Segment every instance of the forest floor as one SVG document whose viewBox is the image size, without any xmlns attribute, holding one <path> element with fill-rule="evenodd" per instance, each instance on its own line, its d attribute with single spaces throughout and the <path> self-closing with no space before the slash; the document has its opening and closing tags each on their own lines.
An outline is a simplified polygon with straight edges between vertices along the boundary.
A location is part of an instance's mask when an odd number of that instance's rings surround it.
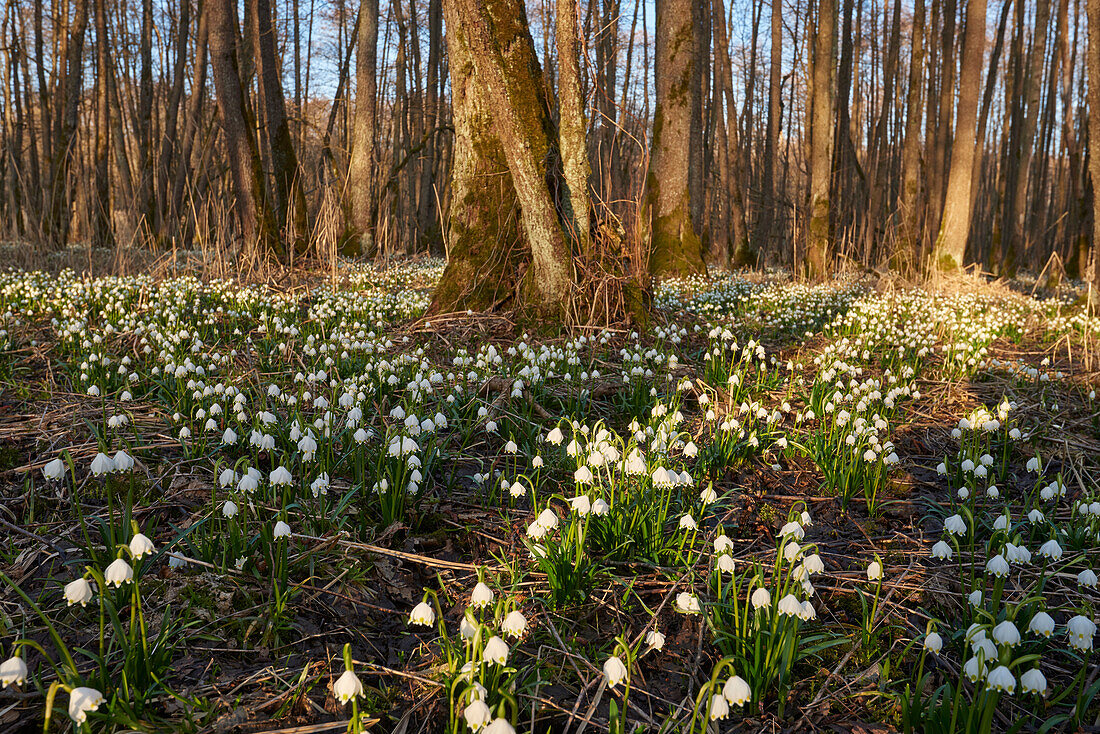
<svg viewBox="0 0 1100 734">
<path fill-rule="evenodd" d="M 778 272 L 731 274 L 661 285 L 647 330 L 582 330 L 568 336 L 527 333 L 504 315 L 422 316 L 442 264 L 422 261 L 383 269 L 352 265 L 290 285 L 139 276 L 97 278 L 19 271 L 0 273 L 0 617 L 0 729 L 22 731 L 84 725 L 93 731 L 290 732 L 367 731 L 679 732 L 1093 730 L 1100 724 L 1099 672 L 1094 653 L 1100 516 L 1099 320 L 1083 312 L 1080 289 L 964 279 L 908 286 L 852 276 L 810 286 Z"/>
</svg>

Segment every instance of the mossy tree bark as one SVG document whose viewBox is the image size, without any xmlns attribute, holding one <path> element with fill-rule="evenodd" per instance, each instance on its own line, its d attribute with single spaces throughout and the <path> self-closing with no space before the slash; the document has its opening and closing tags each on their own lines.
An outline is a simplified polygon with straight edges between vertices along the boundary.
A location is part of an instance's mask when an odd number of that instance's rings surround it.
<svg viewBox="0 0 1100 734">
<path fill-rule="evenodd" d="M 836 0 L 819 0 L 818 9 L 814 46 L 810 89 L 810 161 L 809 220 L 805 265 L 808 276 L 818 278 L 824 276 L 827 266 L 831 216 L 830 205 L 833 157 L 836 61 L 837 11 Z"/>
<path fill-rule="evenodd" d="M 588 189 L 590 170 L 586 144 L 586 126 L 579 60 L 580 50 L 576 0 L 557 0 L 556 37 L 559 69 L 560 141 L 565 185 L 562 194 L 562 208 L 567 224 L 574 228 L 573 234 L 581 252 L 587 252 L 590 245 L 590 213 Z"/>
<path fill-rule="evenodd" d="M 971 188 L 975 147 L 978 100 L 985 50 L 986 0 L 969 0 L 966 13 L 955 138 L 951 148 L 951 160 L 942 219 L 933 254 L 934 267 L 946 271 L 961 268 L 964 262 L 972 212 Z"/>
<path fill-rule="evenodd" d="M 448 265 L 435 292 L 430 313 L 470 309 L 484 310 L 509 305 L 544 316 L 565 314 L 573 278 L 570 242 L 549 187 L 561 185 L 556 140 L 540 70 L 522 0 L 445 0 L 444 7 L 450 64 L 455 141 Z"/>
<path fill-rule="evenodd" d="M 689 171 L 693 97 L 698 94 L 695 72 L 694 14 L 691 0 L 658 0 L 655 57 L 656 100 L 649 167 L 646 183 L 646 203 L 650 218 L 649 273 L 659 276 L 683 276 L 706 273 L 700 238 L 692 225 Z"/>
<path fill-rule="evenodd" d="M 373 254 L 375 249 L 373 234 L 375 207 L 372 186 L 374 174 L 377 121 L 377 55 L 379 12 L 379 0 L 362 0 L 360 7 L 356 47 L 356 95 L 346 193 L 348 240 L 352 249 L 367 254 Z"/>
</svg>

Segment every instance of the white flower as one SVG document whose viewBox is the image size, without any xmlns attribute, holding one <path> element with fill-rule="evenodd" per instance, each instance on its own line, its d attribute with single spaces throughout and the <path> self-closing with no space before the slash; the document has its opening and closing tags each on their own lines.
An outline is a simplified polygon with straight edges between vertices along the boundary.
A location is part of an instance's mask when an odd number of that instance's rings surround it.
<svg viewBox="0 0 1100 734">
<path fill-rule="evenodd" d="M 684 514 L 679 521 L 679 528 L 683 530 L 697 530 L 697 525 L 693 517 L 689 514 Z"/>
<path fill-rule="evenodd" d="M 709 708 L 709 717 L 711 721 L 728 718 L 729 713 L 729 705 L 725 698 L 721 695 L 712 695 Z"/>
<path fill-rule="evenodd" d="M 77 724 L 83 724 L 87 719 L 87 713 L 96 711 L 105 700 L 101 692 L 95 689 L 87 687 L 78 687 L 71 690 L 68 708 L 69 717 Z"/>
<path fill-rule="evenodd" d="M 610 506 L 603 498 L 597 498 L 592 504 L 592 514 L 599 516 L 606 516 L 610 510 Z"/>
<path fill-rule="evenodd" d="M 873 581 L 877 581 L 883 579 L 883 570 L 881 564 L 877 561 L 872 561 L 868 566 L 866 571 L 868 580 Z"/>
<path fill-rule="evenodd" d="M 937 632 L 931 632 L 926 635 L 924 643 L 924 648 L 934 654 L 938 654 L 943 646 L 943 639 Z"/>
<path fill-rule="evenodd" d="M 1070 646 L 1080 651 L 1092 650 L 1093 645 L 1093 637 L 1097 628 L 1094 622 L 1090 619 L 1081 615 L 1076 615 L 1068 621 L 1067 628 L 1069 635 Z"/>
<path fill-rule="evenodd" d="M 66 464 L 59 458 L 55 458 L 46 464 L 42 470 L 45 479 L 50 480 L 60 480 L 66 475 Z"/>
<path fill-rule="evenodd" d="M 627 678 L 628 674 L 627 668 L 618 656 L 612 656 L 606 660 L 603 666 L 603 671 L 609 687 L 613 688 Z"/>
<path fill-rule="evenodd" d="M 796 540 L 802 540 L 805 534 L 802 526 L 800 523 L 792 521 L 785 524 L 780 530 L 780 536 L 791 536 Z"/>
<path fill-rule="evenodd" d="M 280 520 L 276 522 L 274 529 L 274 538 L 277 539 L 290 536 L 292 531 L 289 525 L 284 521 Z"/>
<path fill-rule="evenodd" d="M 949 544 L 942 540 L 941 540 L 933 545 L 931 553 L 933 557 L 942 560 L 950 560 L 953 554 L 953 550 Z"/>
<path fill-rule="evenodd" d="M 135 559 L 140 559 L 149 554 L 154 552 L 155 548 L 153 543 L 148 537 L 141 533 L 138 533 L 134 535 L 129 544 L 129 548 L 131 553 Z"/>
<path fill-rule="evenodd" d="M 1028 460 L 1026 465 L 1026 469 L 1028 472 L 1035 473 L 1039 472 L 1041 467 L 1038 457 L 1033 457 Z"/>
<path fill-rule="evenodd" d="M 21 657 L 14 656 L 0 663 L 0 687 L 6 688 L 12 684 L 21 685 L 25 682 L 28 675 L 28 669 L 26 663 Z"/>
<path fill-rule="evenodd" d="M 968 601 L 971 605 L 975 607 L 979 606 L 982 602 L 983 595 L 981 590 L 977 589 L 972 592 L 968 595 Z"/>
<path fill-rule="evenodd" d="M 815 553 L 804 558 L 803 565 L 808 573 L 812 575 L 824 572 L 824 564 L 819 554 Z"/>
<path fill-rule="evenodd" d="M 992 633 L 993 639 L 1000 645 L 1012 647 L 1020 643 L 1021 639 L 1020 633 L 1013 622 L 1009 620 L 1004 620 L 993 628 Z"/>
<path fill-rule="evenodd" d="M 133 575 L 133 569 L 123 558 L 118 558 L 106 568 L 104 573 L 105 583 L 109 586 L 113 585 L 117 588 L 124 584 L 132 581 Z"/>
<path fill-rule="evenodd" d="M 517 480 L 509 487 L 509 493 L 511 497 L 516 498 L 524 496 L 526 493 L 526 489 L 522 483 Z"/>
<path fill-rule="evenodd" d="M 471 605 L 476 609 L 484 608 L 492 604 L 494 597 L 493 591 L 483 582 L 479 581 L 475 586 L 472 592 L 471 599 Z"/>
<path fill-rule="evenodd" d="M 959 536 L 964 536 L 967 532 L 967 525 L 965 520 L 960 515 L 956 514 L 945 519 L 944 523 L 944 527 L 948 532 Z"/>
<path fill-rule="evenodd" d="M 647 632 L 645 640 L 648 648 L 658 650 L 658 651 L 662 650 L 665 643 L 665 635 L 657 630 L 651 630 Z"/>
<path fill-rule="evenodd" d="M 1040 547 L 1039 552 L 1040 555 L 1051 560 L 1057 561 L 1061 558 L 1063 551 L 1061 547 L 1055 539 L 1052 539 L 1047 541 Z"/>
<path fill-rule="evenodd" d="M 732 705 L 742 706 L 751 699 L 751 690 L 747 682 L 738 675 L 734 675 L 725 682 L 722 693 L 727 702 Z"/>
<path fill-rule="evenodd" d="M 590 469 L 585 465 L 577 469 L 574 473 L 574 482 L 581 484 L 588 484 L 592 483 L 594 477 Z"/>
<path fill-rule="evenodd" d="M 460 633 L 463 638 L 471 641 L 476 635 L 478 628 L 476 621 L 470 616 L 469 612 L 467 612 L 460 623 Z M 434 611 L 431 618 L 434 620 Z"/>
<path fill-rule="evenodd" d="M 509 650 L 508 646 L 501 637 L 493 635 L 487 642 L 483 652 L 485 660 L 503 666 L 507 664 Z"/>
<path fill-rule="evenodd" d="M 587 495 L 578 495 L 570 500 L 570 505 L 572 510 L 582 517 L 586 516 L 590 511 L 592 507 L 590 499 Z"/>
<path fill-rule="evenodd" d="M 524 633 L 527 627 L 527 620 L 523 614 L 518 610 L 512 610 L 503 620 L 501 626 L 502 631 L 513 637 L 519 637 Z"/>
<path fill-rule="evenodd" d="M 222 508 L 222 513 L 225 518 L 232 518 L 238 513 L 238 506 L 231 500 L 226 500 Z"/>
<path fill-rule="evenodd" d="M 978 657 L 973 657 L 968 660 L 964 666 L 964 672 L 971 683 L 975 683 L 986 675 L 987 668 L 984 662 L 980 662 Z"/>
<path fill-rule="evenodd" d="M 93 591 L 91 585 L 85 578 L 81 577 L 69 582 L 64 588 L 64 594 L 68 606 L 75 604 L 80 604 L 83 608 L 93 597 Z"/>
<path fill-rule="evenodd" d="M 552 444 L 559 445 L 563 439 L 563 435 L 560 427 L 555 427 L 546 435 L 546 440 Z"/>
<path fill-rule="evenodd" d="M 993 574 L 995 577 L 1002 578 L 1006 577 L 1010 571 L 1010 567 L 1008 562 L 1003 555 L 998 555 L 991 558 L 987 561 L 986 568 L 987 572 Z"/>
<path fill-rule="evenodd" d="M 558 518 L 551 508 L 547 507 L 538 515 L 536 522 L 548 531 L 557 528 L 559 523 Z"/>
<path fill-rule="evenodd" d="M 470 729 L 475 732 L 489 725 L 492 717 L 491 711 L 487 704 L 482 700 L 474 699 L 464 709 L 463 716 Z"/>
<path fill-rule="evenodd" d="M 1006 692 L 1011 695 L 1015 693 L 1016 682 L 1015 678 L 1009 669 L 1005 665 L 1000 665 L 992 670 L 989 674 L 987 680 L 987 690 L 1002 691 Z"/>
<path fill-rule="evenodd" d="M 752 594 L 750 598 L 750 602 L 755 609 L 760 609 L 766 607 L 770 607 L 771 601 L 771 597 L 770 592 L 766 589 L 761 587 L 756 589 Z"/>
<path fill-rule="evenodd" d="M 680 592 L 677 596 L 675 602 L 675 607 L 677 611 L 687 614 L 696 614 L 700 612 L 701 608 L 699 600 L 695 595 L 689 592 Z"/>
<path fill-rule="evenodd" d="M 410 624 L 425 626 L 429 627 L 433 625 L 435 621 L 435 614 L 432 606 L 425 601 L 421 601 L 413 609 L 410 614 L 409 619 Z"/>
<path fill-rule="evenodd" d="M 721 554 L 716 561 L 716 567 L 723 572 L 732 574 L 735 570 L 735 562 L 732 556 L 728 554 Z"/>
<path fill-rule="evenodd" d="M 516 734 L 514 727 L 504 718 L 498 717 L 491 722 L 484 730 L 484 734 Z"/>
<path fill-rule="evenodd" d="M 274 486 L 292 485 L 293 479 L 291 474 L 284 466 L 280 465 L 270 473 L 269 478 L 270 483 Z"/>
<path fill-rule="evenodd" d="M 1045 696 L 1048 688 L 1046 679 L 1042 672 L 1036 667 L 1023 673 L 1020 678 L 1021 693 L 1030 693 L 1038 695 Z"/>
<path fill-rule="evenodd" d="M 1038 508 L 1031 510 L 1028 514 L 1028 519 L 1033 523 L 1042 523 L 1045 518 L 1044 514 Z"/>
<path fill-rule="evenodd" d="M 1049 638 L 1055 627 L 1055 623 L 1052 617 L 1046 611 L 1039 611 L 1031 619 L 1028 626 L 1029 632 Z"/>
<path fill-rule="evenodd" d="M 1077 579 L 1078 584 L 1086 587 L 1095 588 L 1097 585 L 1098 581 L 1096 573 L 1090 569 L 1086 568 L 1078 574 Z"/>
<path fill-rule="evenodd" d="M 114 461 L 104 453 L 100 452 L 96 456 L 91 463 L 90 468 L 93 475 L 100 476 L 113 472 L 115 469 Z"/>
<path fill-rule="evenodd" d="M 364 689 L 362 683 L 352 670 L 346 670 L 333 685 L 333 692 L 335 696 L 342 704 L 346 704 L 353 699 L 364 696 Z"/>
<path fill-rule="evenodd" d="M 116 471 L 123 472 L 131 470 L 134 465 L 134 459 L 124 450 L 120 449 L 115 455 L 112 460 L 114 461 Z"/>
<path fill-rule="evenodd" d="M 778 608 L 779 615 L 800 616 L 802 612 L 802 608 L 801 604 L 793 594 L 788 594 L 779 601 Z"/>
<path fill-rule="evenodd" d="M 222 439 L 222 444 L 233 445 L 237 443 L 238 437 L 235 431 L 231 428 L 227 427 L 223 434 Z"/>
</svg>

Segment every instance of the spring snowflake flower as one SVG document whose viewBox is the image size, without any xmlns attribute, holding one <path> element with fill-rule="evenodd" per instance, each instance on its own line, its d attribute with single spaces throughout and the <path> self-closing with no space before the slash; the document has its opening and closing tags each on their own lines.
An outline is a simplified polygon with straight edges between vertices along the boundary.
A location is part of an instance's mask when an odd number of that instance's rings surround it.
<svg viewBox="0 0 1100 734">
<path fill-rule="evenodd" d="M 675 599 L 675 607 L 677 611 L 687 614 L 698 614 L 701 610 L 700 602 L 697 596 L 689 592 L 680 592 Z"/>
<path fill-rule="evenodd" d="M 588 466 L 584 465 L 577 469 L 574 473 L 574 481 L 580 484 L 591 484 L 594 478 L 592 473 Z"/>
<path fill-rule="evenodd" d="M 494 592 L 483 582 L 479 581 L 475 586 L 471 595 L 471 605 L 476 609 L 484 608 L 493 603 L 494 597 Z"/>
<path fill-rule="evenodd" d="M 69 582 L 64 588 L 64 594 L 68 607 L 79 603 L 83 608 L 93 597 L 93 591 L 91 585 L 87 579 L 82 577 Z"/>
<path fill-rule="evenodd" d="M 559 523 L 558 518 L 551 508 L 547 507 L 538 515 L 536 522 L 549 531 L 556 529 Z"/>
<path fill-rule="evenodd" d="M 998 555 L 991 558 L 987 561 L 986 568 L 987 572 L 992 574 L 998 578 L 1006 578 L 1010 571 L 1010 567 L 1008 562 L 1003 555 Z"/>
<path fill-rule="evenodd" d="M 555 427 L 547 434 L 546 439 L 549 443 L 556 445 L 560 445 L 564 437 L 560 428 L 561 427 Z"/>
<path fill-rule="evenodd" d="M 284 466 L 280 465 L 269 474 L 269 482 L 274 486 L 288 486 L 293 483 L 293 478 L 291 474 Z"/>
<path fill-rule="evenodd" d="M 435 613 L 432 606 L 425 601 L 421 601 L 413 609 L 410 613 L 409 620 L 409 624 L 431 627 L 435 621 Z"/>
<path fill-rule="evenodd" d="M 788 594 L 780 600 L 778 607 L 778 611 L 780 615 L 796 616 L 800 616 L 802 612 L 802 608 L 801 604 L 793 594 Z"/>
<path fill-rule="evenodd" d="M 130 551 L 134 558 L 139 560 L 145 556 L 154 552 L 155 548 L 153 543 L 148 537 L 141 533 L 138 533 L 134 535 L 129 544 Z"/>
<path fill-rule="evenodd" d="M 1004 620 L 993 628 L 992 633 L 993 639 L 1000 645 L 1012 647 L 1020 643 L 1021 639 L 1020 633 L 1014 623 L 1009 620 Z"/>
<path fill-rule="evenodd" d="M 493 635 L 487 642 L 483 652 L 484 659 L 495 664 L 503 666 L 507 664 L 509 652 L 508 646 L 501 637 Z"/>
<path fill-rule="evenodd" d="M 522 483 L 517 480 L 510 485 L 509 490 L 510 497 L 516 498 L 523 497 L 526 493 L 526 489 Z"/>
<path fill-rule="evenodd" d="M 1046 679 L 1042 672 L 1036 667 L 1023 673 L 1020 678 L 1021 693 L 1045 696 L 1048 688 Z"/>
<path fill-rule="evenodd" d="M 711 504 L 717 500 L 717 494 L 712 487 L 708 486 L 700 494 L 701 503 L 705 506 Z"/>
<path fill-rule="evenodd" d="M 346 704 L 353 699 L 364 696 L 364 689 L 360 680 L 352 670 L 346 670 L 333 685 L 333 692 L 335 696 L 342 704 Z"/>
<path fill-rule="evenodd" d="M 780 530 L 780 536 L 790 536 L 797 540 L 802 540 L 805 534 L 802 526 L 800 523 L 792 521 L 785 524 Z"/>
<path fill-rule="evenodd" d="M 499 717 L 495 719 L 487 726 L 483 730 L 484 734 L 516 734 L 514 727 L 504 717 Z"/>
<path fill-rule="evenodd" d="M 238 506 L 231 500 L 226 500 L 222 508 L 222 513 L 225 518 L 232 518 L 238 513 Z"/>
<path fill-rule="evenodd" d="M 770 607 L 771 603 L 771 593 L 766 589 L 761 587 L 756 589 L 752 594 L 750 598 L 750 602 L 754 608 L 758 610 L 766 607 Z"/>
<path fill-rule="evenodd" d="M 729 714 L 729 704 L 723 696 L 715 694 L 711 697 L 709 709 L 709 717 L 711 721 L 714 721 L 727 718 Z"/>
<path fill-rule="evenodd" d="M 603 498 L 597 498 L 592 504 L 592 514 L 599 516 L 606 516 L 610 510 L 610 506 Z"/>
<path fill-rule="evenodd" d="M 227 427 L 222 436 L 221 442 L 226 445 L 234 445 L 237 443 L 238 437 L 237 433 L 231 428 Z"/>
<path fill-rule="evenodd" d="M 459 631 L 461 636 L 465 639 L 472 640 L 476 635 L 478 628 L 476 621 L 470 616 L 468 611 L 463 617 L 460 623 Z M 434 622 L 434 612 L 432 612 L 432 619 Z"/>
<path fill-rule="evenodd" d="M 941 540 L 933 545 L 931 553 L 934 558 L 941 560 L 950 560 L 953 555 L 953 551 L 950 545 L 944 541 Z"/>
<path fill-rule="evenodd" d="M 96 456 L 91 462 L 90 469 L 93 475 L 97 476 L 101 476 L 115 471 L 115 464 L 113 460 L 104 453 L 100 452 Z"/>
<path fill-rule="evenodd" d="M 1010 670 L 1005 665 L 1000 665 L 992 670 L 989 674 L 987 680 L 987 690 L 1000 691 L 1006 692 L 1010 695 L 1014 694 L 1016 686 L 1016 681 L 1014 676 Z"/>
<path fill-rule="evenodd" d="M 929 632 L 926 636 L 924 642 L 924 648 L 934 654 L 938 654 L 941 650 L 943 646 L 943 639 L 937 632 Z"/>
<path fill-rule="evenodd" d="M 751 698 L 751 690 L 747 682 L 738 675 L 734 675 L 728 679 L 723 686 L 722 695 L 730 705 L 744 706 Z"/>
<path fill-rule="evenodd" d="M 665 643 L 665 635 L 657 630 L 649 630 L 646 635 L 645 641 L 648 648 L 659 651 L 662 650 Z"/>
<path fill-rule="evenodd" d="M 693 531 L 698 529 L 697 523 L 690 514 L 684 514 L 679 521 L 679 528 L 682 530 L 689 530 Z"/>
<path fill-rule="evenodd" d="M 526 617 L 518 610 L 512 610 L 503 620 L 501 626 L 502 631 L 513 637 L 519 637 L 525 632 L 528 623 Z"/>
<path fill-rule="evenodd" d="M 1077 577 L 1077 581 L 1079 585 L 1091 588 L 1096 588 L 1098 581 L 1096 573 L 1090 569 L 1086 568 L 1079 573 Z"/>
<path fill-rule="evenodd" d="M 733 574 L 735 570 L 735 562 L 731 555 L 723 554 L 718 557 L 716 562 L 716 566 L 720 571 Z"/>
<path fill-rule="evenodd" d="M 982 603 L 983 595 L 981 590 L 977 589 L 972 592 L 968 595 L 968 601 L 972 606 L 977 607 Z"/>
<path fill-rule="evenodd" d="M 1038 473 L 1041 467 L 1039 459 L 1036 457 L 1031 457 L 1027 462 L 1026 466 L 1026 470 L 1030 473 Z"/>
<path fill-rule="evenodd" d="M 48 480 L 59 480 L 65 477 L 66 471 L 66 466 L 63 460 L 58 457 L 45 464 L 42 470 L 44 478 Z"/>
<path fill-rule="evenodd" d="M 1034 634 L 1049 638 L 1053 632 L 1055 625 L 1053 618 L 1046 611 L 1039 611 L 1031 619 L 1028 626 L 1028 630 Z"/>
<path fill-rule="evenodd" d="M 945 519 L 944 524 L 944 529 L 948 532 L 958 536 L 962 536 L 966 534 L 968 529 L 966 522 L 958 513 Z"/>
<path fill-rule="evenodd" d="M 881 564 L 877 561 L 873 561 L 868 565 L 866 573 L 869 581 L 877 581 L 883 579 L 883 570 Z"/>
<path fill-rule="evenodd" d="M 609 687 L 613 688 L 626 679 L 628 675 L 627 667 L 618 656 L 613 656 L 607 659 L 603 666 L 603 671 Z"/>
<path fill-rule="evenodd" d="M 121 587 L 123 584 L 132 582 L 133 576 L 133 569 L 127 561 L 121 558 L 118 558 L 105 568 L 104 577 L 106 585 L 110 586 Z"/>
<path fill-rule="evenodd" d="M 288 523 L 282 520 L 276 522 L 273 533 L 274 538 L 278 539 L 290 536 L 292 531 Z"/>
<path fill-rule="evenodd" d="M 1039 552 L 1040 555 L 1050 560 L 1056 561 L 1060 559 L 1064 551 L 1055 539 L 1052 539 L 1047 541 L 1040 547 Z"/>
<path fill-rule="evenodd" d="M 1079 651 L 1087 651 L 1093 649 L 1093 638 L 1097 628 L 1095 623 L 1090 619 L 1081 615 L 1076 615 L 1069 620 L 1067 624 L 1070 646 Z"/>
<path fill-rule="evenodd" d="M 71 690 L 68 708 L 68 713 L 71 719 L 77 724 L 83 724 L 87 719 L 87 713 L 96 711 L 106 700 L 99 690 L 88 687 L 78 687 Z"/>
<path fill-rule="evenodd" d="M 975 683 L 985 677 L 987 672 L 987 668 L 984 662 L 979 661 L 979 657 L 972 657 L 964 664 L 964 673 L 971 683 Z"/>
<path fill-rule="evenodd" d="M 492 718 L 492 714 L 488 705 L 482 700 L 475 699 L 466 705 L 463 715 L 464 719 L 471 730 L 476 732 L 489 725 Z"/>
<path fill-rule="evenodd" d="M 0 663 L 0 687 L 5 688 L 12 684 L 21 685 L 25 682 L 29 672 L 26 664 L 22 657 L 14 656 Z"/>
<path fill-rule="evenodd" d="M 570 504 L 571 510 L 575 512 L 582 517 L 586 516 L 591 511 L 592 507 L 590 498 L 586 495 L 581 494 L 569 500 Z"/>
<path fill-rule="evenodd" d="M 721 534 L 715 537 L 713 545 L 715 553 L 719 554 L 732 552 L 734 545 L 733 541 L 728 536 Z"/>
<path fill-rule="evenodd" d="M 120 449 L 115 455 L 112 460 L 115 466 L 115 471 L 123 472 L 131 470 L 134 465 L 134 459 L 124 450 Z"/>
</svg>

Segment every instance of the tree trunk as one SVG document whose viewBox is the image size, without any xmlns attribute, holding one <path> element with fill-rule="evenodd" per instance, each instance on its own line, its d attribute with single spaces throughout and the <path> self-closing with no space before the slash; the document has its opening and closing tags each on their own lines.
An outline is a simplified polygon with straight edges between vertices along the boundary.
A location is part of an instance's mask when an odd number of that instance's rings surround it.
<svg viewBox="0 0 1100 734">
<path fill-rule="evenodd" d="M 1100 208 L 1100 157 L 1095 150 L 1096 141 L 1100 141 L 1100 100 L 1100 0 L 1087 0 L 1088 38 L 1086 56 L 1086 64 L 1088 83 L 1088 138 L 1094 150 L 1090 152 L 1088 168 L 1092 184 L 1092 252 L 1088 278 L 1090 285 L 1090 299 L 1094 307 L 1100 306 L 1100 216 L 1096 216 Z"/>
<path fill-rule="evenodd" d="M 580 55 L 576 0 L 557 0 L 556 38 L 559 72 L 560 135 L 562 163 L 565 184 L 561 193 L 563 215 L 567 226 L 574 230 L 571 234 L 578 244 L 579 252 L 588 254 L 590 246 L 590 219 L 588 185 L 590 171 L 586 143 L 586 121 L 584 115 L 579 59 Z M 614 136 L 605 136 L 605 142 L 609 147 Z M 611 100 L 614 89 L 607 89 L 606 93 Z"/>
<path fill-rule="evenodd" d="M 78 113 L 84 68 L 82 63 L 84 39 L 88 17 L 88 0 L 77 0 L 74 10 L 74 17 L 65 42 L 63 75 L 61 85 L 60 104 L 57 109 L 54 160 L 51 185 L 49 217 L 47 221 L 47 232 L 54 246 L 64 245 L 68 240 L 71 214 L 70 207 L 69 173 L 74 156 L 74 137 L 77 129 Z"/>
<path fill-rule="evenodd" d="M 450 259 L 434 295 L 430 313 L 467 309 L 491 309 L 511 301 L 514 306 L 544 315 L 567 315 L 572 263 L 568 241 L 547 185 L 548 171 L 553 171 L 554 133 L 540 69 L 521 0 L 445 0 L 444 5 L 450 65 L 456 151 L 452 177 L 453 199 L 450 214 Z M 525 277 L 520 273 L 524 263 L 530 261 Z"/>
<path fill-rule="evenodd" d="M 774 236 L 772 230 L 779 204 L 775 178 L 782 113 L 782 44 L 783 40 L 782 13 L 782 0 L 771 0 L 768 106 L 763 158 L 761 165 L 761 186 L 762 202 L 753 239 L 758 247 L 764 247 L 768 251 L 764 243 Z"/>
<path fill-rule="evenodd" d="M 649 273 L 656 275 L 683 276 L 706 273 L 700 240 L 692 224 L 689 169 L 693 98 L 697 93 L 694 65 L 693 14 L 690 0 L 658 0 L 655 58 L 656 101 L 646 193 L 646 203 L 650 218 Z"/>
<path fill-rule="evenodd" d="M 921 93 L 923 88 L 925 17 L 924 0 L 915 0 L 912 30 L 911 56 L 906 106 L 906 115 L 902 159 L 902 183 L 898 208 L 900 221 L 900 240 L 897 246 L 896 260 L 912 260 L 920 257 L 919 217 L 922 185 L 921 164 Z"/>
<path fill-rule="evenodd" d="M 986 15 L 986 0 L 969 0 L 966 13 L 966 23 L 963 44 L 957 117 L 943 215 L 933 255 L 934 265 L 941 270 L 950 270 L 963 267 L 972 211 L 971 196 L 972 170 L 975 153 L 975 133 L 979 90 L 984 62 Z"/>
<path fill-rule="evenodd" d="M 373 254 L 377 246 L 374 239 L 374 217 L 375 205 L 373 187 L 377 122 L 377 58 L 379 7 L 378 0 L 361 0 L 356 57 L 356 94 L 354 118 L 351 135 L 351 151 L 346 188 L 347 192 L 348 236 L 355 241 L 355 249 L 365 254 Z"/>
<path fill-rule="evenodd" d="M 168 185 L 174 160 L 175 167 L 183 167 L 187 165 L 186 159 L 178 157 L 179 149 L 177 145 L 178 121 L 183 94 L 190 26 L 190 0 L 181 0 L 176 52 L 171 91 L 168 99 L 164 129 L 162 137 L 157 179 L 157 225 L 158 239 L 163 240 L 166 233 L 165 215 L 170 215 L 168 189 Z"/>
<path fill-rule="evenodd" d="M 95 187 L 96 195 L 92 214 L 93 218 L 92 237 L 94 246 L 105 247 L 112 245 L 110 215 L 111 211 L 110 196 L 109 162 L 110 158 L 110 112 L 107 82 L 107 69 L 110 62 L 107 27 L 106 0 L 95 0 L 95 25 L 97 60 L 96 65 L 97 69 L 95 91 L 96 116 L 95 161 Z"/>
<path fill-rule="evenodd" d="M 739 266 L 756 266 L 758 257 L 758 251 L 755 242 L 749 241 L 742 186 L 742 170 L 738 150 L 746 143 L 738 137 L 738 117 L 733 96 L 733 84 L 724 6 L 724 0 L 712 0 L 716 44 L 715 53 L 715 95 L 712 101 L 716 111 L 714 116 L 719 125 L 723 125 L 722 100 L 724 96 L 726 105 L 724 127 L 724 135 L 727 148 L 725 155 L 726 161 L 722 183 L 725 190 L 721 192 L 728 202 L 728 213 L 732 238 L 732 263 Z"/>
<path fill-rule="evenodd" d="M 276 231 L 273 215 L 266 194 L 255 131 L 254 116 L 240 76 L 237 42 L 239 36 L 237 10 L 235 0 L 208 0 L 210 61 L 235 197 L 235 204 L 241 235 L 246 245 L 258 244 L 261 252 L 269 252 L 281 259 L 285 253 Z"/>
<path fill-rule="evenodd" d="M 830 187 L 832 175 L 835 80 L 836 14 L 836 0 L 819 0 L 816 32 L 811 34 L 814 39 L 814 47 L 810 85 L 810 155 L 809 221 L 806 257 L 806 270 L 809 277 L 820 278 L 826 273 L 830 234 Z"/>
</svg>

